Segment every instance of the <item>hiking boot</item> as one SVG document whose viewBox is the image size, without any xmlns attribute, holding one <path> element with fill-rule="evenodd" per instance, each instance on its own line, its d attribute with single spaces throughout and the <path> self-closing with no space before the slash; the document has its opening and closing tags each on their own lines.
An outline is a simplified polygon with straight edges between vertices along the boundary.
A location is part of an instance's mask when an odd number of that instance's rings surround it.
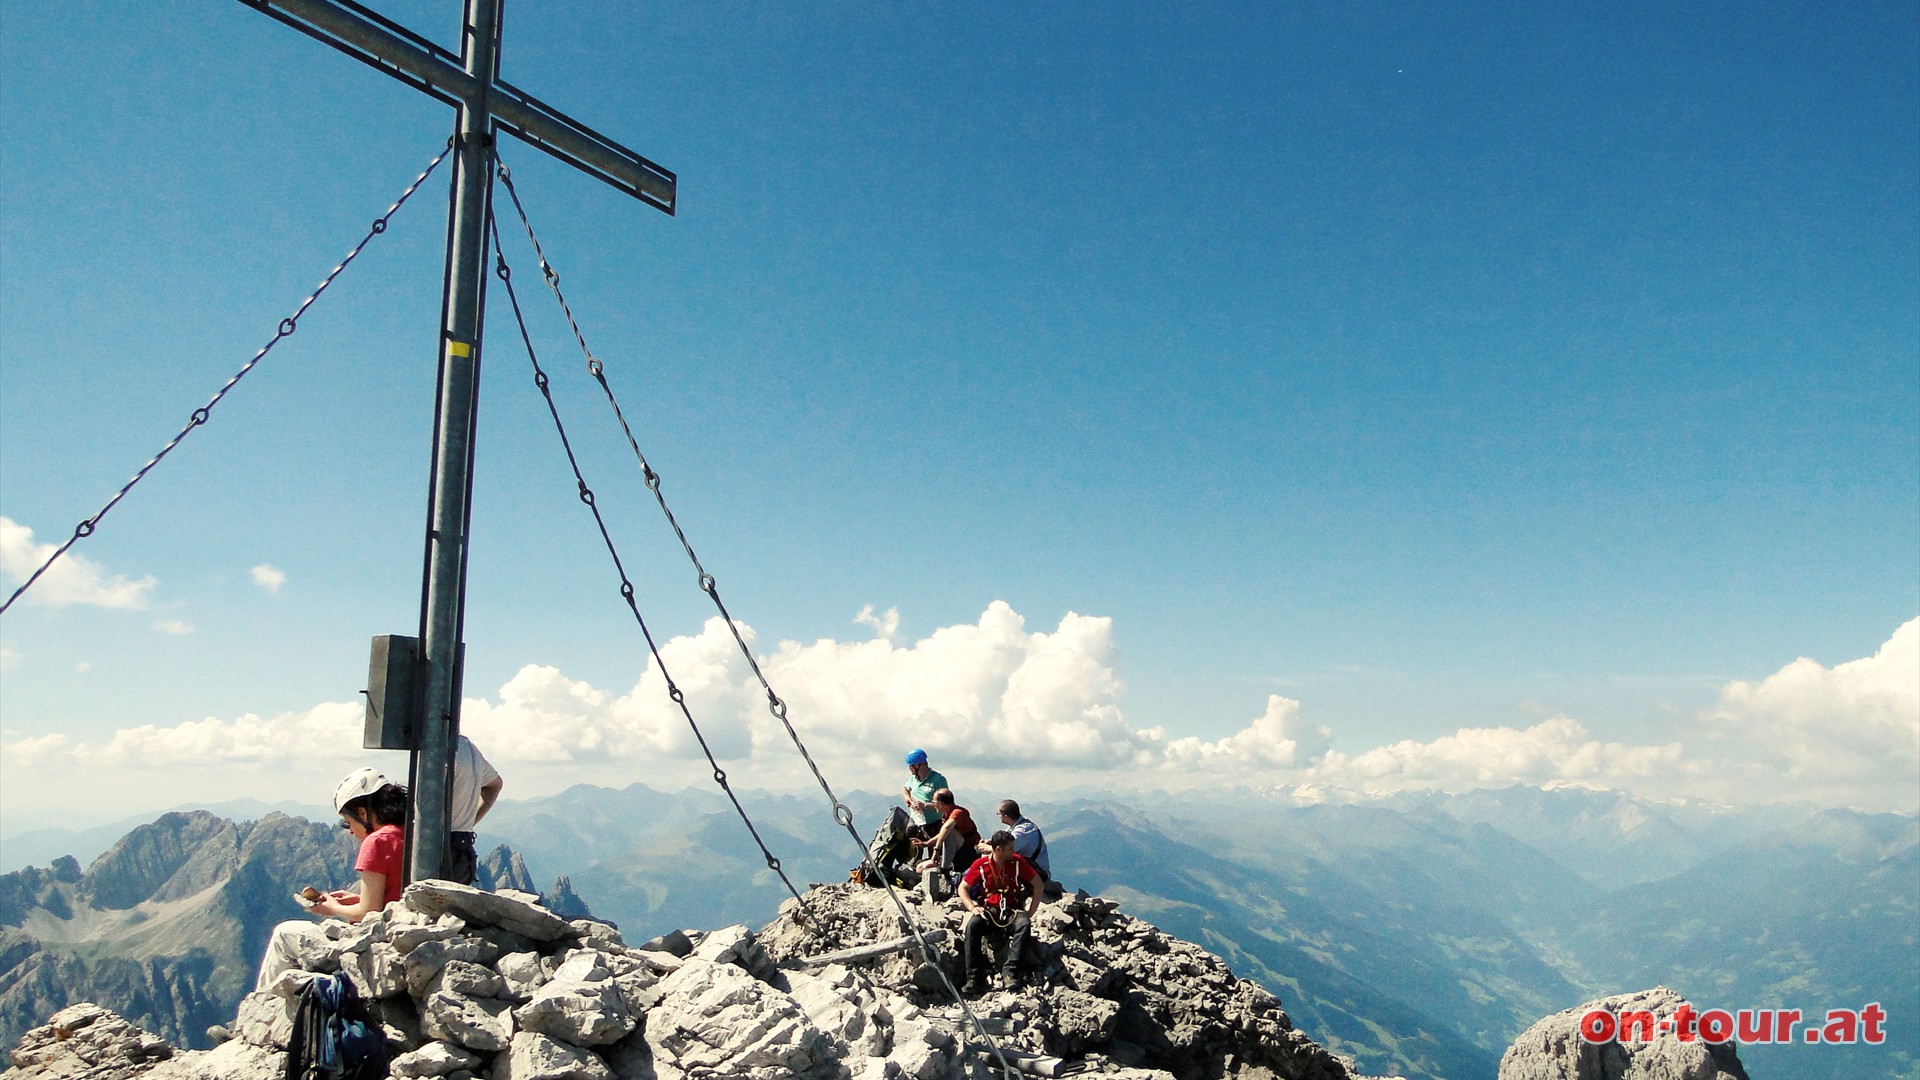
<svg viewBox="0 0 1920 1080">
<path fill-rule="evenodd" d="M 961 992 L 964 996 L 977 997 L 986 993 L 988 989 L 987 982 L 983 977 L 976 975 L 967 979 L 961 988 Z"/>
<path fill-rule="evenodd" d="M 1018 991 L 1022 985 L 1020 977 L 1017 972 L 1010 970 L 1003 970 L 996 979 L 998 988 L 1007 991 Z"/>
</svg>

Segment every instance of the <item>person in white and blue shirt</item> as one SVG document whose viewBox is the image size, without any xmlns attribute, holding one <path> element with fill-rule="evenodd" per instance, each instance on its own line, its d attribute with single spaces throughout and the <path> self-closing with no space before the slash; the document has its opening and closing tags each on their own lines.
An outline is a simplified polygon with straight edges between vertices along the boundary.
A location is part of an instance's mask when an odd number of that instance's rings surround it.
<svg viewBox="0 0 1920 1080">
<path fill-rule="evenodd" d="M 1044 878 L 1050 881 L 1052 877 L 1044 838 L 1036 823 L 1022 815 L 1018 802 L 1011 799 L 1001 800 L 998 806 L 999 817 L 1013 837 L 1014 852 L 1030 861 Z"/>
</svg>

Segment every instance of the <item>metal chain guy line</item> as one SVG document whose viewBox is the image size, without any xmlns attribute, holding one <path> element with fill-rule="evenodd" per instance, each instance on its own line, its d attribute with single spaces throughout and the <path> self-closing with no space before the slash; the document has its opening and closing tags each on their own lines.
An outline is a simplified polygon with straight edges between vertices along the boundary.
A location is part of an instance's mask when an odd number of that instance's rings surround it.
<svg viewBox="0 0 1920 1080">
<path fill-rule="evenodd" d="M 390 219 L 422 185 L 451 151 L 451 145 L 435 157 L 379 218 L 374 221 L 366 234 L 297 307 L 291 315 L 281 320 L 274 335 L 202 406 L 192 413 L 187 424 L 119 489 L 98 512 L 80 522 L 69 537 L 0 605 L 0 613 L 4 613 L 59 559 L 79 540 L 92 535 L 100 522 L 131 490 L 195 428 L 206 423 L 212 410 L 280 341 L 295 332 L 299 319 L 374 237 L 385 233 Z"/>
<path fill-rule="evenodd" d="M 505 288 L 533 371 L 535 385 L 544 398 L 575 480 L 580 501 L 589 509 L 620 579 L 619 591 L 646 640 L 651 657 L 665 679 L 669 696 L 682 713 L 711 766 L 713 779 L 725 793 L 760 850 L 769 869 L 775 872 L 798 904 L 801 917 L 812 923 L 806 903 L 786 874 L 779 859 L 772 854 L 731 786 L 725 770 L 719 765 L 685 699 L 685 693 L 677 686 L 637 605 L 636 594 L 593 494 L 584 477 L 550 390 L 550 379 L 537 359 L 512 280 L 511 271 L 501 247 L 494 218 L 489 213 L 488 222 L 496 258 L 495 273 Z M 504 180 L 508 170 L 502 165 L 497 172 Z"/>
<path fill-rule="evenodd" d="M 509 195 L 536 256 L 543 276 L 560 307 L 574 338 L 586 360 L 588 371 L 599 384 L 642 471 L 643 478 L 697 573 L 699 588 L 709 596 L 732 634 L 741 653 L 766 694 L 770 713 L 780 722 L 830 803 L 835 821 L 843 827 L 860 853 L 862 866 L 872 870 L 883 885 L 897 911 L 901 922 L 915 939 L 923 956 L 931 958 L 935 953 L 888 877 L 872 864 L 854 822 L 852 811 L 837 796 L 789 719 L 786 703 L 775 692 L 719 594 L 716 579 L 704 568 L 664 497 L 661 478 L 645 458 L 605 375 L 604 366 L 592 353 L 561 289 L 559 274 L 552 268 L 532 227 L 506 164 L 498 163 L 497 176 Z M 972 1026 L 992 1051 L 1004 1075 L 1010 1077 L 1016 1075 L 997 1042 L 980 1021 L 940 964 L 932 964 L 941 982 Z M 623 571 L 623 593 L 631 607 L 633 602 L 630 584 L 626 583 Z M 547 393 L 544 372 L 535 378 L 543 394 Z M 581 482 L 582 498 L 592 508 L 592 497 Z M 501 248 L 496 230 L 494 235 L 496 253 Z M 685 712 L 685 704 L 676 695 L 675 700 Z M 724 776 L 715 764 L 716 779 Z M 801 901 L 801 914 L 806 916 L 806 906 Z M 519 318 L 519 307 L 514 300 L 515 314 Z M 521 327 L 523 338 L 527 332 L 522 321 Z M 600 517 L 597 507 L 594 512 L 597 523 Z M 604 538 L 606 531 L 603 522 L 600 528 Z M 511 299 L 513 291 L 509 283 L 508 290 Z M 550 395 L 547 403 L 553 408 Z"/>
</svg>

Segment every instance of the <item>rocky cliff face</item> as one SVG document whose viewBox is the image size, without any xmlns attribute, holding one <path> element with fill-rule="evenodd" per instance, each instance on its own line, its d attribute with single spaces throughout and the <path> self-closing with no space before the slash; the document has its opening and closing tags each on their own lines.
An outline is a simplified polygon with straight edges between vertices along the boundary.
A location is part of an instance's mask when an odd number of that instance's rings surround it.
<svg viewBox="0 0 1920 1080">
<path fill-rule="evenodd" d="M 32 1026 L 74 1002 L 89 1001 L 130 1017 L 180 1047 L 206 1044 L 206 1027 L 228 1020 L 252 981 L 273 924 L 300 915 L 288 895 L 305 884 L 328 888 L 350 886 L 355 845 L 340 829 L 273 812 L 255 822 L 236 822 L 200 811 L 167 814 L 133 831 L 84 870 L 72 858 L 0 876 L 0 1044 L 10 1045 Z M 510 849 L 498 848 L 484 859 L 480 880 L 491 886 L 496 877 L 532 891 L 525 864 Z M 576 914 L 587 912 L 569 889 L 564 895 Z"/>
<path fill-rule="evenodd" d="M 34 1032 L 13 1057 L 19 1079 L 93 1076 L 83 1055 L 58 1053 L 59 1028 L 95 1028 L 122 1076 L 161 1080 L 201 1077 L 260 1080 L 284 1074 L 284 1051 L 300 986 L 318 973 L 340 971 L 373 1006 L 394 1048 L 393 1076 L 507 1080 L 909 1080 L 966 1080 L 1002 1075 L 1002 1061 L 1025 1075 L 1092 1075 L 1127 1080 L 1350 1080 L 1345 1064 L 1295 1030 L 1277 999 L 1255 984 L 1236 978 L 1218 958 L 1084 894 L 1042 907 L 1024 964 L 1028 985 L 955 1002 L 938 973 L 959 980 L 952 942 L 962 914 L 956 904 L 912 903 L 904 920 L 883 893 L 853 885 L 818 886 L 757 935 L 741 925 L 714 932 L 680 931 L 632 948 L 607 924 L 559 918 L 526 895 L 426 882 L 410 886 L 402 903 L 352 928 L 340 923 L 267 993 L 248 994 L 233 1024 L 238 1038 L 216 1050 L 172 1055 L 86 1009 Z M 930 956 L 901 932 L 910 926 L 935 945 Z"/>
<path fill-rule="evenodd" d="M 352 862 L 352 843 L 338 830 L 273 813 L 257 822 L 235 823 L 205 812 L 168 814 L 130 833 L 83 872 L 72 859 L 57 860 L 51 868 L 0 875 L 0 1036 L 9 1041 L 73 1001 L 92 1001 L 141 1020 L 159 1035 L 183 1045 L 228 1015 L 247 986 L 273 923 L 291 914 L 285 896 L 304 882 L 330 886 Z"/>
</svg>

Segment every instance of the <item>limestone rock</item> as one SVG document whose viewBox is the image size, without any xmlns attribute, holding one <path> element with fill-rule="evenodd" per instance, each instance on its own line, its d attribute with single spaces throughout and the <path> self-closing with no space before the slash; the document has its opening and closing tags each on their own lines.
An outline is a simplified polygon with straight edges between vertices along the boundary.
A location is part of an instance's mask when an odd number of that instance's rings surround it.
<svg viewBox="0 0 1920 1080">
<path fill-rule="evenodd" d="M 615 925 L 597 920 L 581 918 L 574 918 L 568 923 L 576 932 L 584 944 L 602 951 L 625 950 L 625 940 Z"/>
<path fill-rule="evenodd" d="M 596 981 L 560 976 L 540 988 L 529 1003 L 515 1011 L 514 1018 L 520 1030 L 539 1033 L 580 1046 L 608 1045 L 620 1040 L 634 1029 L 637 1020 L 615 982 L 605 977 L 603 968 L 603 975 Z"/>
<path fill-rule="evenodd" d="M 673 930 L 641 944 L 637 948 L 643 951 L 666 953 L 679 958 L 684 958 L 692 954 L 693 944 L 688 934 L 683 930 Z"/>
<path fill-rule="evenodd" d="M 535 952 L 527 951 L 503 955 L 497 963 L 496 968 L 503 981 L 502 996 L 510 1000 L 523 1002 L 530 999 L 537 990 L 548 981 L 548 975 L 541 965 L 539 955 Z"/>
<path fill-rule="evenodd" d="M 228 1042 L 210 1051 L 182 1052 L 145 1075 L 144 1080 L 284 1080 L 286 1072 L 286 1057 L 284 1053 L 254 1046 L 237 1039 Z"/>
<path fill-rule="evenodd" d="M 473 1050 L 488 1052 L 506 1049 L 513 1033 L 509 1002 L 475 998 L 442 990 L 429 995 L 422 1011 L 423 1029 L 430 1037 L 454 1043 Z"/>
<path fill-rule="evenodd" d="M 832 1038 L 821 1032 L 792 998 L 756 980 L 738 967 L 693 959 L 660 982 L 661 1000 L 647 1018 L 646 1037 L 657 1067 L 668 1066 L 690 1074 L 710 1073 L 748 1080 L 836 1080 L 847 1073 L 839 1063 L 840 1049 Z"/>
<path fill-rule="evenodd" d="M 158 1037 L 139 1028 L 118 1015 L 92 1002 L 81 1002 L 56 1012 L 46 1025 L 30 1030 L 11 1054 L 11 1063 L 24 1076 L 71 1077 L 103 1080 L 134 1074 L 174 1055 L 174 1048 Z"/>
<path fill-rule="evenodd" d="M 691 952 L 692 957 L 706 960 L 713 963 L 737 963 L 752 937 L 751 930 L 742 923 L 709 932 Z"/>
<path fill-rule="evenodd" d="M 232 1027 L 237 1039 L 258 1047 L 285 1050 L 292 1032 L 293 1020 L 297 1007 L 297 998 L 270 993 L 250 993 L 242 1000 Z"/>
<path fill-rule="evenodd" d="M 465 930 L 464 921 L 452 916 L 444 916 L 430 922 L 414 923 L 397 928 L 389 932 L 389 941 L 401 955 L 409 954 L 418 946 L 430 941 L 444 941 L 457 936 Z"/>
<path fill-rule="evenodd" d="M 406 959 L 392 944 L 383 941 L 371 944 L 368 948 L 342 955 L 341 968 L 360 996 L 369 1001 L 397 996 L 406 993 L 408 988 L 405 979 Z"/>
<path fill-rule="evenodd" d="M 462 1070 L 471 1070 L 482 1062 L 481 1056 L 461 1047 L 436 1040 L 392 1059 L 389 1070 L 392 1076 L 405 1078 L 440 1077 Z"/>
<path fill-rule="evenodd" d="M 795 973 L 788 976 L 788 993 L 821 1031 L 846 1044 L 852 1055 L 884 1058 L 892 1048 L 891 1016 L 865 981 L 843 966 L 835 964 L 814 975 Z"/>
<path fill-rule="evenodd" d="M 505 982 L 499 974 L 477 963 L 461 960 L 450 960 L 441 971 L 438 980 L 438 988 L 471 997 L 500 997 L 505 988 Z"/>
<path fill-rule="evenodd" d="M 511 891 L 494 893 L 444 880 L 428 880 L 411 883 L 403 893 L 402 903 L 413 910 L 433 914 L 453 913 L 471 925 L 497 926 L 535 941 L 553 941 L 576 933 L 566 921 L 538 904 L 538 896 Z"/>
<path fill-rule="evenodd" d="M 521 894 L 483 894 L 434 881 L 408 891 L 414 901 L 356 927 L 330 924 L 309 962 L 338 964 L 361 993 L 393 1049 L 395 1077 L 463 1080 L 981 1080 L 991 1074 L 986 1039 L 1029 1068 L 1052 1064 L 1112 1080 L 1352 1080 L 1341 1062 L 1294 1030 L 1278 999 L 1255 983 L 1235 978 L 1221 959 L 1083 893 L 1042 907 L 1022 966 L 1027 986 L 974 998 L 965 1012 L 949 996 L 961 973 L 954 950 L 963 913 L 956 902 L 915 904 L 904 918 L 883 893 L 847 882 L 815 887 L 803 912 L 792 904 L 757 934 L 743 926 L 667 936 L 632 950 L 605 924 L 562 922 Z M 59 1053 L 67 1071 L 21 1072 L 22 1080 L 104 1080 L 108 1075 L 173 1080 L 278 1080 L 301 986 L 316 972 L 292 969 L 267 992 L 247 995 L 232 1025 L 238 1038 L 214 1051 L 162 1056 L 164 1044 L 135 1042 L 157 1065 L 123 1055 L 110 1071 L 87 1073 L 77 1036 Z M 99 1016 L 83 1024 L 63 1012 L 58 1019 L 76 1029 L 118 1030 Z M 1532 1080 L 1585 1073 L 1517 1073 L 1502 1080 Z M 1722 1069 L 1697 1080 L 1744 1080 L 1743 1074 Z"/>
<path fill-rule="evenodd" d="M 971 1005 L 1002 1049 L 1032 1055 L 1055 1055 L 1095 1067 L 1088 1075 L 1121 1075 L 1117 1070 L 1133 1067 L 1139 1077 L 1161 1072 L 1183 1079 L 1282 1077 L 1292 1080 L 1350 1080 L 1344 1062 L 1296 1031 L 1278 999 L 1255 983 L 1236 978 L 1220 958 L 1125 914 L 1113 903 L 1082 893 L 1041 907 L 1020 968 L 1028 988 L 978 997 Z M 910 913 L 923 935 L 944 930 L 946 944 L 925 958 L 884 893 L 851 882 L 816 886 L 807 896 L 808 919 L 790 905 L 754 939 L 786 970 L 785 977 L 810 1016 L 852 1053 L 854 1044 L 835 1022 L 839 1014 L 802 977 L 808 959 L 889 941 L 903 944 L 846 963 L 849 971 L 875 988 L 880 1007 L 890 1019 L 892 1041 L 883 1070 L 870 1055 L 849 1065 L 856 1075 L 915 1077 L 919 1080 L 955 1077 L 978 1062 L 960 1057 L 959 1038 L 981 1047 L 985 1041 L 949 998 L 948 983 L 961 981 L 957 945 L 964 913 L 957 901 L 916 904 Z M 657 1013 L 648 1018 L 650 1040 Z"/>
<path fill-rule="evenodd" d="M 513 1037 L 510 1050 L 497 1059 L 492 1080 L 614 1080 L 614 1074 L 605 1061 L 591 1051 L 559 1041 L 537 1032 L 520 1032 Z"/>
<path fill-rule="evenodd" d="M 1697 1039 L 1683 1042 L 1673 1031 L 1656 1035 L 1651 1041 L 1615 1041 L 1603 1044 L 1586 1043 L 1579 1030 L 1582 1017 L 1597 1009 L 1615 1014 L 1650 1011 L 1658 1021 L 1671 1021 L 1678 1007 L 1686 1001 L 1677 992 L 1662 986 L 1647 990 L 1601 998 L 1540 1020 L 1523 1032 L 1503 1054 L 1497 1080 L 1749 1080 L 1732 1042 L 1715 1045 Z"/>
</svg>

